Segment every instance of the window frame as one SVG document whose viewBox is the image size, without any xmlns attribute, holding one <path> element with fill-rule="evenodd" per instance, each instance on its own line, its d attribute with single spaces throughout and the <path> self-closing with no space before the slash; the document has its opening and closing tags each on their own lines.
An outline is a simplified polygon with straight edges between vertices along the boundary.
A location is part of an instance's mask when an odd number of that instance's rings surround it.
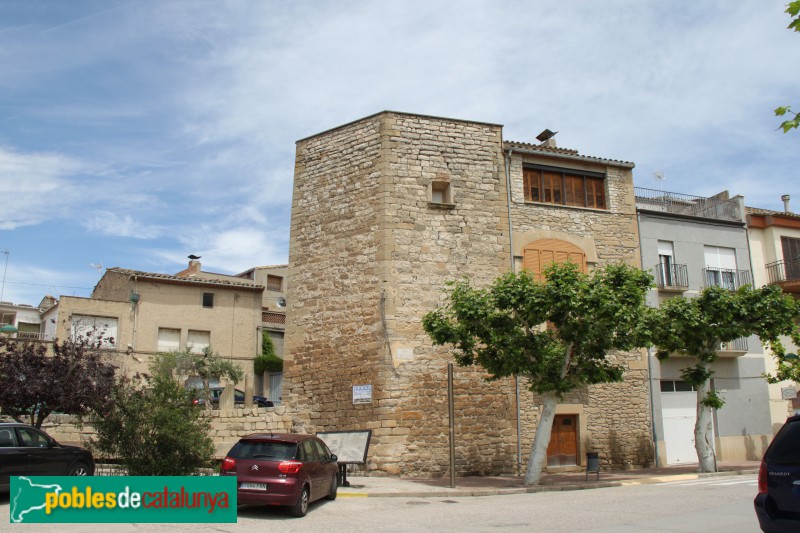
<svg viewBox="0 0 800 533">
<path fill-rule="evenodd" d="M 278 275 L 268 274 L 266 280 L 266 287 L 268 291 L 277 292 L 282 292 L 283 284 L 283 277 Z M 274 288 L 277 286 L 279 288 Z"/>
<path fill-rule="evenodd" d="M 534 203 L 603 210 L 608 210 L 606 187 L 607 174 L 603 173 L 535 164 L 523 163 L 523 190 L 525 203 Z M 578 188 L 582 197 L 582 202 L 578 204 L 577 195 Z M 580 188 L 576 185 L 580 179 Z"/>
<path fill-rule="evenodd" d="M 203 292 L 201 296 L 201 304 L 204 309 L 214 309 L 214 294 L 216 293 L 210 292 Z M 208 298 L 208 303 L 207 301 Z"/>
</svg>

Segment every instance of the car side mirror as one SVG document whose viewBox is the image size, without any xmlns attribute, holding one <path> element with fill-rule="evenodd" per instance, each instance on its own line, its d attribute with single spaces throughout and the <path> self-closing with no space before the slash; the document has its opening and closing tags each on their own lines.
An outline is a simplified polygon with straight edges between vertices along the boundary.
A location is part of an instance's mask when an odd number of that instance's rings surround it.
<svg viewBox="0 0 800 533">
<path fill-rule="evenodd" d="M 333 454 L 331 454 L 330 458 L 331 462 L 337 462 L 338 460 L 338 459 L 337 455 Z"/>
</svg>

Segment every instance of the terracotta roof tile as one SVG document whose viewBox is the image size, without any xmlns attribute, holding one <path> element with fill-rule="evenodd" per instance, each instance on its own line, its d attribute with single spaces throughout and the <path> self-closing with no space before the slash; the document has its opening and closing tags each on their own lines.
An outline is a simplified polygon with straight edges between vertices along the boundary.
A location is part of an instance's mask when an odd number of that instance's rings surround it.
<svg viewBox="0 0 800 533">
<path fill-rule="evenodd" d="M 174 275 L 155 273 L 112 267 L 106 271 L 119 273 L 130 277 L 135 276 L 139 278 L 151 280 L 190 285 L 213 286 L 263 291 L 264 286 L 251 283 L 240 282 L 207 278 L 187 277 L 179 277 Z"/>
<path fill-rule="evenodd" d="M 540 152 L 544 155 L 552 155 L 557 156 L 561 155 L 579 158 L 588 162 L 593 162 L 606 164 L 630 166 L 633 167 L 634 163 L 626 161 L 602 158 L 590 156 L 580 155 L 578 150 L 564 148 L 552 147 L 536 144 L 511 141 L 504 141 L 504 148 L 511 149 L 515 148 L 528 151 Z"/>
</svg>

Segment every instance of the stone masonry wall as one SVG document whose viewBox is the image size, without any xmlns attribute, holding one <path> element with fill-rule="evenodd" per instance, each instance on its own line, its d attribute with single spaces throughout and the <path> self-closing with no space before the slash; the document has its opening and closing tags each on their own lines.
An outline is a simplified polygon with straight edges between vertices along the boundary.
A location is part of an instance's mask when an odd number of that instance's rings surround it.
<svg viewBox="0 0 800 533">
<path fill-rule="evenodd" d="M 434 347 L 420 325 L 422 316 L 443 301 L 445 282 L 467 276 L 477 286 L 485 285 L 510 268 L 510 256 L 518 241 L 542 231 L 575 235 L 596 263 L 623 260 L 638 265 L 638 249 L 631 174 L 629 169 L 591 164 L 592 170 L 607 172 L 609 211 L 526 205 L 522 201 L 521 159 L 512 163 L 514 247 L 509 241 L 507 197 L 501 126 L 439 118 L 384 112 L 298 142 L 290 247 L 284 398 L 304 416 L 301 430 L 309 432 L 363 429 L 373 430 L 367 470 L 373 473 L 439 477 L 449 472 L 447 364 L 454 360 L 449 347 Z M 455 368 L 454 386 L 457 474 L 509 474 L 516 470 L 516 397 L 513 379 L 488 382 L 481 368 Z M 616 354 L 629 368 L 625 383 L 593 387 L 571 394 L 559 408 L 578 411 L 581 421 L 581 452 L 597 447 L 604 464 L 617 466 L 647 464 L 649 427 L 644 359 L 638 353 Z M 539 402 L 521 379 L 522 457 L 526 460 L 539 414 Z M 352 386 L 373 385 L 372 403 L 353 405 Z M 432 202 L 432 188 L 449 187 L 449 202 Z"/>
<path fill-rule="evenodd" d="M 220 410 L 210 410 L 211 424 L 209 436 L 213 439 L 216 451 L 215 456 L 221 459 L 240 438 L 251 433 L 268 432 L 292 432 L 295 425 L 295 418 L 286 407 L 281 406 L 272 408 L 263 408 Z M 77 418 L 71 415 L 56 414 L 48 417 L 41 428 L 60 443 L 68 445 L 88 446 L 95 433 L 94 428 L 87 424 L 80 426 L 77 422 Z"/>
<path fill-rule="evenodd" d="M 621 261 L 639 267 L 641 266 L 632 173 L 628 168 L 608 164 L 567 160 L 545 155 L 539 156 L 514 153 L 510 164 L 515 246 L 515 256 L 528 243 L 543 237 L 549 237 L 579 240 L 584 250 L 597 266 Z M 648 464 L 652 459 L 652 445 L 650 437 L 650 413 L 647 384 L 647 364 L 644 352 L 638 350 L 627 353 L 614 353 L 609 356 L 627 367 L 624 382 L 592 386 L 569 395 L 562 403 L 566 406 L 582 406 L 586 434 L 579 435 L 581 451 L 599 451 L 602 465 L 624 468 Z M 579 208 L 524 202 L 522 171 L 524 162 L 605 173 L 607 210 Z M 540 411 L 533 400 L 523 425 L 523 442 L 531 442 Z M 569 413 L 578 411 L 566 407 L 562 412 Z"/>
</svg>

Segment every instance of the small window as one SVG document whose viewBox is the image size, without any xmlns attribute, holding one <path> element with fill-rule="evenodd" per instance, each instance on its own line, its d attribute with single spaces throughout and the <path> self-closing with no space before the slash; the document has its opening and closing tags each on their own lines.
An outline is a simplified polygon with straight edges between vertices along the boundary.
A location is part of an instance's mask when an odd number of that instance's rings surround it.
<svg viewBox="0 0 800 533">
<path fill-rule="evenodd" d="M 206 348 L 210 347 L 210 331 L 206 331 L 188 330 L 188 344 L 191 352 L 197 354 L 201 354 Z"/>
<path fill-rule="evenodd" d="M 158 333 L 157 350 L 160 352 L 176 352 L 180 350 L 180 341 L 181 329 L 164 328 L 158 328 Z"/>
<path fill-rule="evenodd" d="M 661 392 L 691 392 L 695 390 L 693 386 L 684 381 L 680 380 L 662 380 L 660 383 Z"/>
<path fill-rule="evenodd" d="M 432 181 L 430 188 L 431 194 L 430 199 L 431 203 L 449 205 L 453 204 L 452 189 L 450 183 L 445 181 Z"/>
<path fill-rule="evenodd" d="M 282 285 L 283 279 L 281 276 L 267 275 L 267 290 L 271 291 L 280 292 L 282 289 Z"/>
<path fill-rule="evenodd" d="M 213 308 L 214 306 L 214 294 L 212 293 L 203 293 L 202 302 L 203 307 L 206 308 Z"/>
</svg>

